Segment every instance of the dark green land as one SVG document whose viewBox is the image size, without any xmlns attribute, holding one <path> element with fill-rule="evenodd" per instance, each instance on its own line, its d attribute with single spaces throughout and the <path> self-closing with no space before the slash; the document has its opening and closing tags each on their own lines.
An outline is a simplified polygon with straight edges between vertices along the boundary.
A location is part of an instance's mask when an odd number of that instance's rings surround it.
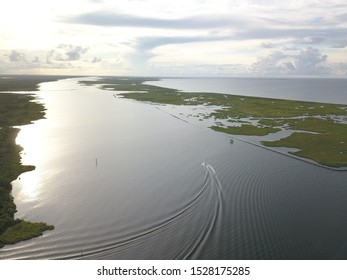
<svg viewBox="0 0 347 280">
<path fill-rule="evenodd" d="M 12 187 L 11 182 L 17 178 L 21 173 L 34 170 L 34 166 L 26 166 L 21 164 L 20 152 L 22 148 L 14 142 L 20 129 L 12 127 L 15 126 L 29 124 L 33 121 L 44 117 L 44 105 L 33 102 L 34 97 L 27 94 L 17 94 L 0 92 L 0 97 L 0 247 L 6 244 L 11 244 L 42 235 L 43 231 L 53 229 L 54 226 L 43 223 L 34 223 L 13 218 L 17 210 L 11 194 Z M 36 90 L 38 82 L 57 80 L 57 77 L 45 77 L 29 79 L 28 76 L 11 76 L 11 79 L 6 79 L 5 83 L 4 79 L 0 79 L 0 91 L 10 90 L 14 91 L 18 90 L 23 91 L 27 86 L 29 90 Z"/>
<path fill-rule="evenodd" d="M 105 78 L 95 82 L 82 82 L 87 85 L 99 84 L 104 89 L 119 91 L 131 91 L 121 96 L 143 102 L 178 105 L 194 105 L 219 106 L 220 108 L 207 116 L 203 114 L 202 118 L 226 119 L 231 125 L 216 124 L 210 127 L 214 130 L 235 135 L 251 135 L 262 136 L 282 130 L 295 130 L 303 132 L 295 132 L 288 137 L 277 141 L 269 142 L 262 142 L 263 146 L 296 148 L 300 150 L 291 154 L 313 160 L 323 165 L 335 167 L 347 167 L 347 105 L 273 99 L 209 93 L 186 92 L 143 84 L 145 81 L 156 80 L 144 78 Z M 236 127 L 233 123 L 241 124 Z"/>
<path fill-rule="evenodd" d="M 48 76 L 42 75 L 0 75 L 0 91 L 34 91 L 38 90 L 39 84 L 45 82 L 56 81 L 60 79 L 68 78 L 72 78 L 72 76 L 54 76 L 46 75 Z"/>
<path fill-rule="evenodd" d="M 17 219 L 15 224 L 7 229 L 0 237 L 0 244 L 13 244 L 22 241 L 34 238 L 40 236 L 44 231 L 49 230 L 53 230 L 54 226 L 41 222 L 34 223 L 22 220 Z"/>
</svg>

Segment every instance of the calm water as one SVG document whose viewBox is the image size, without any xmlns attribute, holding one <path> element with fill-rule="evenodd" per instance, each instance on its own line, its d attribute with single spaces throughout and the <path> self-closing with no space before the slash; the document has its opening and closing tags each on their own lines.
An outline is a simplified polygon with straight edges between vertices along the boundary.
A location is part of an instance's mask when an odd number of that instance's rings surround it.
<svg viewBox="0 0 347 280">
<path fill-rule="evenodd" d="M 327 79 L 305 78 L 218 78 L 197 78 L 164 79 L 154 82 L 148 82 L 148 84 L 177 89 L 185 91 L 212 92 L 249 96 L 307 101 L 332 103 L 341 104 L 347 104 L 347 79 Z"/>
<path fill-rule="evenodd" d="M 23 161 L 36 166 L 36 170 L 21 175 L 14 183 L 13 193 L 18 209 L 17 217 L 33 221 L 43 221 L 55 225 L 55 230 L 47 232 L 41 237 L 9 246 L 0 249 L 0 258 L 37 259 L 81 258 L 94 259 L 320 259 L 347 258 L 347 172 L 332 171 L 287 157 L 237 140 L 230 144 L 228 136 L 178 120 L 151 105 L 115 98 L 114 93 L 77 85 L 77 79 L 71 79 L 42 84 L 38 97 L 47 107 L 47 118 L 22 128 L 17 140 L 24 148 Z"/>
</svg>

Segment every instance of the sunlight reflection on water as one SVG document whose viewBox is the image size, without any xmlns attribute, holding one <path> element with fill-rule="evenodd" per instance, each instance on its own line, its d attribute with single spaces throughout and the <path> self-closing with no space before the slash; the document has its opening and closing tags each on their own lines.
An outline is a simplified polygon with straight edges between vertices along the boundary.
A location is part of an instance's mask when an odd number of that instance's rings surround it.
<svg viewBox="0 0 347 280">
<path fill-rule="evenodd" d="M 114 97 L 114 92 L 102 91 L 94 87 L 84 87 L 77 83 L 78 78 L 43 84 L 37 96 L 47 107 L 46 118 L 21 128 L 17 141 L 24 148 L 22 163 L 36 166 L 35 171 L 25 173 L 13 182 L 13 195 L 18 210 L 16 217 L 32 221 L 42 221 L 54 225 L 56 230 L 46 233 L 41 237 L 2 248 L 0 252 L 0 259 L 48 259 L 71 258 L 111 259 L 168 259 L 184 257 L 188 247 L 198 240 L 204 246 L 198 246 L 191 258 L 204 259 L 231 259 L 346 258 L 345 247 L 347 207 L 346 173 L 323 169 L 237 140 L 230 144 L 230 137 L 221 133 L 216 133 L 204 126 L 182 121 L 155 106 Z M 220 183 L 221 193 L 215 191 L 213 177 L 206 173 L 201 165 L 204 161 L 211 163 Z"/>
<path fill-rule="evenodd" d="M 19 178 L 20 179 L 16 181 L 16 186 L 18 189 L 18 193 L 16 199 L 21 201 L 24 202 L 34 201 L 38 199 L 40 191 L 39 188 L 39 178 L 36 172 L 26 172 L 28 173 L 21 174 Z"/>
</svg>

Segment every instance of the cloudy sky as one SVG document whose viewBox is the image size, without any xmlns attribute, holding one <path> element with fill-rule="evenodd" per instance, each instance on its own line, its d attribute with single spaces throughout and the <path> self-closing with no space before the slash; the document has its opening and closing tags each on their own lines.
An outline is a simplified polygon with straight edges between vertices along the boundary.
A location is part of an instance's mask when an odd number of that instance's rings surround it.
<svg viewBox="0 0 347 280">
<path fill-rule="evenodd" d="M 173 1 L 155 0 L 3 0 L 0 12 L 0 73 L 19 74 L 76 74 L 89 75 L 202 76 L 312 76 L 347 77 L 347 0 L 177 0 Z"/>
</svg>

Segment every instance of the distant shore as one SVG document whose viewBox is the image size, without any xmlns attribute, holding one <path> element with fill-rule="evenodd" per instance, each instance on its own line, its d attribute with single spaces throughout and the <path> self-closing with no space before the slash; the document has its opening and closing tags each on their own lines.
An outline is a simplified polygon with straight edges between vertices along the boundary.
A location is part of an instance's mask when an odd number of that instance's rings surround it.
<svg viewBox="0 0 347 280">
<path fill-rule="evenodd" d="M 17 210 L 11 194 L 12 188 L 11 182 L 24 172 L 35 170 L 34 166 L 21 165 L 20 151 L 23 149 L 15 142 L 19 129 L 13 127 L 33 123 L 31 122 L 45 117 L 45 109 L 43 105 L 33 101 L 34 97 L 30 94 L 17 94 L 12 92 L 21 91 L 34 91 L 38 89 L 38 84 L 42 82 L 55 81 L 61 78 L 60 76 L 6 76 L 6 79 L 0 79 L 0 206 L 0 248 L 7 244 L 12 244 L 42 235 L 45 230 L 53 230 L 55 226 L 40 222 L 36 223 L 13 218 Z"/>
<path fill-rule="evenodd" d="M 255 97 L 204 92 L 183 92 L 179 90 L 150 85 L 143 82 L 156 80 L 151 78 L 107 78 L 94 81 L 81 82 L 86 85 L 100 85 L 104 90 L 127 91 L 118 95 L 128 99 L 157 104 L 167 104 L 179 106 L 213 106 L 217 108 L 211 113 L 202 113 L 196 116 L 201 122 L 205 119 L 216 120 L 210 128 L 216 131 L 234 135 L 263 136 L 285 130 L 295 131 L 285 138 L 274 141 L 261 141 L 262 147 L 282 147 L 299 149 L 288 153 L 297 157 L 314 161 L 321 165 L 334 168 L 342 168 L 347 167 L 347 105 L 268 98 Z"/>
</svg>

